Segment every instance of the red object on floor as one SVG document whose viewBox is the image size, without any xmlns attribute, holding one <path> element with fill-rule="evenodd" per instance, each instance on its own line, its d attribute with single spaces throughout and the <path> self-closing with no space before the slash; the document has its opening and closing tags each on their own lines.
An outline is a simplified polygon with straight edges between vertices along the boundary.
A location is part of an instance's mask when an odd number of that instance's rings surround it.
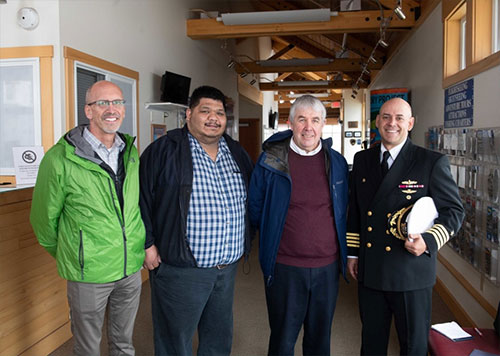
<svg viewBox="0 0 500 356">
<path fill-rule="evenodd" d="M 477 333 L 473 328 L 462 328 L 468 333 L 473 336 L 473 339 L 462 341 L 453 341 L 440 333 L 432 329 L 430 330 L 429 339 L 429 353 L 433 356 L 446 356 L 450 355 L 459 356 L 468 356 L 475 349 L 476 349 L 486 352 L 500 355 L 500 340 L 493 329 L 478 329 L 482 334 L 482 336 Z"/>
</svg>

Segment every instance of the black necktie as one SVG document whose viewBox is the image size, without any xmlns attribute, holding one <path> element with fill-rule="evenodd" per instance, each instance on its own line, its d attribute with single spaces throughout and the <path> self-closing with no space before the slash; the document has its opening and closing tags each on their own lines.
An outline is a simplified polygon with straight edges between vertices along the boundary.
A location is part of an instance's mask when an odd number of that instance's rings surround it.
<svg viewBox="0 0 500 356">
<path fill-rule="evenodd" d="M 389 169 L 388 163 L 388 159 L 390 156 L 390 155 L 389 151 L 385 151 L 383 154 L 383 158 L 381 163 L 381 167 L 382 175 L 384 178 Z"/>
</svg>

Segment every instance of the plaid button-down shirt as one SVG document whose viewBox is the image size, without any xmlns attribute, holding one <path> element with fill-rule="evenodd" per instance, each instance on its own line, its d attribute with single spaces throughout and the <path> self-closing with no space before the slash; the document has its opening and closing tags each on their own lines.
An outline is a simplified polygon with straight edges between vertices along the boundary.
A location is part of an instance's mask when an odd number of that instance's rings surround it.
<svg viewBox="0 0 500 356">
<path fill-rule="evenodd" d="M 215 162 L 211 159 L 198 142 L 192 135 L 188 134 L 193 163 L 193 187 L 190 202 L 187 221 L 187 230 L 188 238 L 191 249 L 199 267 L 208 268 L 223 264 L 229 264 L 235 262 L 242 256 L 244 249 L 245 219 L 245 211 L 247 195 L 244 181 L 238 166 L 233 158 L 224 138 L 220 138 L 217 156 Z"/>
<path fill-rule="evenodd" d="M 100 141 L 85 127 L 83 132 L 83 136 L 86 140 L 91 146 L 95 153 L 97 153 L 99 156 L 114 172 L 116 175 L 118 168 L 118 161 L 120 152 L 125 148 L 125 144 L 119 135 L 115 135 L 115 139 L 111 148 L 109 149 Z"/>
</svg>

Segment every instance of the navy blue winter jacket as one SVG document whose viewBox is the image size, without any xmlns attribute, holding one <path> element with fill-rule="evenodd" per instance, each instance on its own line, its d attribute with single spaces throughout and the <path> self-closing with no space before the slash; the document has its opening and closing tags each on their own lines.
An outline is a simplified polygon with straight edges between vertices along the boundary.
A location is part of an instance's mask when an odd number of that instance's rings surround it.
<svg viewBox="0 0 500 356">
<path fill-rule="evenodd" d="M 288 130 L 275 134 L 263 143 L 263 151 L 258 160 L 252 175 L 249 191 L 249 212 L 251 224 L 260 230 L 260 238 L 259 259 L 266 283 L 269 285 L 272 281 L 277 254 L 289 207 L 292 181 L 289 173 L 288 156 L 290 140 L 292 136 L 292 131 Z M 348 197 L 348 167 L 344 157 L 331 148 L 332 139 L 320 140 L 325 153 L 327 173 L 330 185 L 330 191 L 333 207 L 341 261 L 341 269 L 345 279 L 347 256 L 346 233 L 346 221 Z"/>
<path fill-rule="evenodd" d="M 182 128 L 168 131 L 166 135 L 158 139 L 149 145 L 141 156 L 140 165 L 140 204 L 142 217 L 146 228 L 146 236 L 145 249 L 155 244 L 158 249 L 162 262 L 179 267 L 198 267 L 190 248 L 187 236 L 187 219 L 193 181 L 193 168 L 192 157 L 189 142 L 187 125 Z M 248 189 L 253 164 L 247 153 L 237 141 L 225 134 L 224 137 L 233 157 L 241 171 L 245 185 Z M 245 241 L 244 256 L 247 257 L 250 251 L 252 237 L 249 224 L 247 211 L 245 218 Z"/>
</svg>

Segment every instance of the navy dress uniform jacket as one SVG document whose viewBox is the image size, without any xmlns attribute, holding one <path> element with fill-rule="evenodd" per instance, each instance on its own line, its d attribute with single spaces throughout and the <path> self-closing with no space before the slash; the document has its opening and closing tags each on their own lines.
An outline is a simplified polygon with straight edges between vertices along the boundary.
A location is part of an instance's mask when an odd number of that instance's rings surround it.
<svg viewBox="0 0 500 356">
<path fill-rule="evenodd" d="M 350 191 L 347 233 L 348 256 L 359 256 L 358 269 L 358 281 L 368 288 L 385 291 L 408 291 L 430 287 L 435 284 L 436 255 L 438 250 L 452 237 L 456 234 L 461 225 L 464 215 L 464 211 L 456 184 L 453 179 L 447 157 L 441 154 L 415 145 L 408 138 L 386 176 L 382 178 L 380 162 L 380 145 L 356 153 L 350 179 Z M 432 197 L 439 214 L 432 227 L 422 235 L 429 251 L 417 257 L 408 252 L 404 246 L 405 241 L 398 239 L 391 234 L 388 227 L 388 219 L 398 210 L 413 204 L 420 198 L 426 196 Z"/>
</svg>

